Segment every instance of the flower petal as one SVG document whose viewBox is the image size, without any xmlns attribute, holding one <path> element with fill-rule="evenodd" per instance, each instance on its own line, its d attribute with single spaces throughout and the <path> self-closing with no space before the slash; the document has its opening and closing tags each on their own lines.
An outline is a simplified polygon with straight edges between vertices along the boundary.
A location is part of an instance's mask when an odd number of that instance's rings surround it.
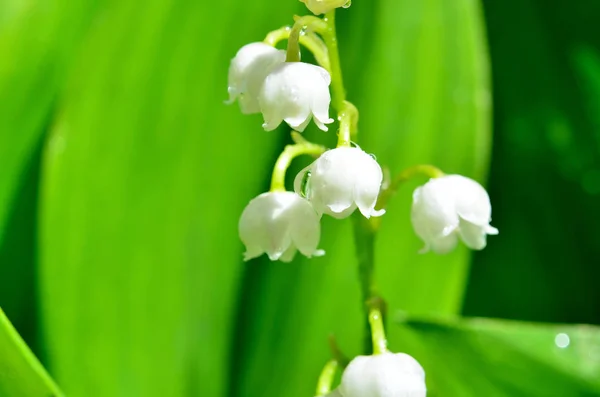
<svg viewBox="0 0 600 397">
<path fill-rule="evenodd" d="M 459 232 L 462 239 L 466 246 L 474 250 L 481 250 L 485 248 L 487 243 L 486 235 L 486 230 L 489 230 L 487 225 L 482 226 L 476 225 L 472 223 L 461 218 L 460 223 Z"/>
<path fill-rule="evenodd" d="M 291 262 L 294 258 L 297 251 L 296 247 L 292 245 L 278 258 L 278 259 L 283 262 Z"/>
<path fill-rule="evenodd" d="M 239 232 L 240 238 L 247 248 L 246 258 L 250 259 L 257 256 L 260 247 L 261 252 L 267 253 L 272 260 L 277 260 L 288 249 L 291 244 L 291 238 L 288 231 L 289 227 L 286 217 L 286 213 L 289 206 L 289 197 L 284 194 L 264 193 L 250 201 L 242 213 L 239 223 Z"/>
<path fill-rule="evenodd" d="M 458 237 L 457 233 L 451 233 L 447 235 L 441 235 L 434 238 L 430 238 L 428 242 L 430 249 L 434 252 L 438 254 L 445 254 L 451 252 L 455 248 L 458 243 Z"/>
<path fill-rule="evenodd" d="M 425 373 L 419 363 L 409 355 L 402 353 L 394 354 L 390 352 L 377 355 L 369 356 L 359 356 L 353 359 L 344 371 L 339 388 L 340 394 L 344 397 L 398 397 L 403 396 L 426 397 Z"/>
<path fill-rule="evenodd" d="M 318 105 L 317 113 L 321 124 L 329 119 L 327 115 L 330 101 L 329 85 L 330 79 L 327 71 L 321 67 L 301 62 L 286 62 L 272 68 L 261 87 L 258 96 L 258 100 L 265 119 L 265 125 L 271 129 L 275 128 L 269 120 L 284 120 L 293 128 L 302 132 L 311 120 L 315 105 Z M 327 75 L 325 79 L 323 73 Z M 326 117 L 322 117 L 325 112 Z"/>
<path fill-rule="evenodd" d="M 308 201 L 300 197 L 296 201 L 294 211 L 290 212 L 291 234 L 292 241 L 298 250 L 307 257 L 311 257 L 316 252 L 320 239 L 320 217 Z"/>
<path fill-rule="evenodd" d="M 242 47 L 231 61 L 229 70 L 228 83 L 228 87 L 229 99 L 226 103 L 232 103 L 235 99 L 239 99 L 240 107 L 242 113 L 247 114 L 256 113 L 260 111 L 257 97 L 261 86 L 266 77 L 274 66 L 285 62 L 285 51 L 277 49 L 267 44 L 260 42 L 254 42 L 246 45 Z"/>
</svg>

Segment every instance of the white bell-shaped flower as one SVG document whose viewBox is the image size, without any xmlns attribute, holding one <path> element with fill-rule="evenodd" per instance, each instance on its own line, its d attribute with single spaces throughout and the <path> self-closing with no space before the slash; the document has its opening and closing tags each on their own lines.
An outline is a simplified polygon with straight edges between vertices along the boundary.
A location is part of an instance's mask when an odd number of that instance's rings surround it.
<svg viewBox="0 0 600 397">
<path fill-rule="evenodd" d="M 329 73 L 324 69 L 315 65 L 299 62 L 287 62 L 274 67 L 266 78 L 260 90 L 258 99 L 264 119 L 263 128 L 268 131 L 276 129 L 283 120 L 294 129 L 302 132 L 308 124 L 312 117 L 321 130 L 327 131 L 325 124 L 332 123 L 333 119 L 329 118 L 329 107 L 331 99 L 329 89 L 331 79 Z"/>
<path fill-rule="evenodd" d="M 242 214 L 239 221 L 239 235 L 246 248 L 243 260 L 249 260 L 266 253 L 271 260 L 291 261 L 298 250 L 307 257 L 324 255 L 324 251 L 317 249 L 320 238 L 320 217 L 307 200 L 292 192 L 268 192 L 260 195 L 249 202 Z"/>
<path fill-rule="evenodd" d="M 477 182 L 469 178 L 459 175 L 447 175 L 438 178 L 434 178 L 414 191 L 411 215 L 412 223 L 416 233 L 425 243 L 424 252 L 430 250 L 441 254 L 449 252 L 456 246 L 459 236 L 468 247 L 475 250 L 482 250 L 486 245 L 486 235 L 497 235 L 499 230 L 489 225 L 491 218 L 491 206 L 489 197 L 485 189 Z"/>
<path fill-rule="evenodd" d="M 247 114 L 256 113 L 260 112 L 260 107 L 258 101 L 258 95 L 265 78 L 274 67 L 284 62 L 286 57 L 286 52 L 275 48 L 267 44 L 260 42 L 254 42 L 246 45 L 242 47 L 231 61 L 229 70 L 228 87 L 229 99 L 228 103 L 238 100 L 242 113 Z"/>
<path fill-rule="evenodd" d="M 342 376 L 341 383 L 337 390 L 342 397 L 426 397 L 425 373 L 420 364 L 410 355 L 403 353 L 388 353 L 370 356 L 359 356 L 353 359 L 346 368 Z"/>
<path fill-rule="evenodd" d="M 310 11 L 316 15 L 324 14 L 334 9 L 342 7 L 346 7 L 350 5 L 351 0 L 299 0 L 304 3 L 305 3 L 307 7 Z"/>
<path fill-rule="evenodd" d="M 320 214 L 324 213 L 339 219 L 349 216 L 357 207 L 366 218 L 383 215 L 385 210 L 375 210 L 375 208 L 383 177 L 382 169 L 372 156 L 357 147 L 339 147 L 326 152 L 310 165 L 300 172 L 295 179 L 294 187 L 296 192 L 306 197 L 313 205 L 316 211 Z"/>
</svg>

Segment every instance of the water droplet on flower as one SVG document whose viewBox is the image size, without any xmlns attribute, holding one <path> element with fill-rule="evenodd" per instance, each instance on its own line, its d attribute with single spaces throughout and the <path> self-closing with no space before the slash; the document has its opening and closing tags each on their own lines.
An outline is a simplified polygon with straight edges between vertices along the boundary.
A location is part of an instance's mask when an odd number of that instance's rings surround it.
<svg viewBox="0 0 600 397">
<path fill-rule="evenodd" d="M 570 339 L 568 335 L 565 333 L 560 333 L 555 336 L 555 340 L 554 341 L 556 346 L 562 349 L 568 347 L 570 343 Z"/>
<path fill-rule="evenodd" d="M 345 3 L 342 7 L 343 8 L 349 8 L 351 5 L 352 1 L 350 0 L 349 1 Z"/>
<path fill-rule="evenodd" d="M 373 157 L 373 160 L 377 161 L 377 158 L 375 154 L 369 153 L 369 155 L 372 159 Z"/>
<path fill-rule="evenodd" d="M 308 181 L 311 175 L 311 171 L 306 171 L 303 176 L 302 178 L 300 190 L 300 193 L 302 197 L 307 198 L 308 194 L 308 186 L 307 188 Z"/>
</svg>

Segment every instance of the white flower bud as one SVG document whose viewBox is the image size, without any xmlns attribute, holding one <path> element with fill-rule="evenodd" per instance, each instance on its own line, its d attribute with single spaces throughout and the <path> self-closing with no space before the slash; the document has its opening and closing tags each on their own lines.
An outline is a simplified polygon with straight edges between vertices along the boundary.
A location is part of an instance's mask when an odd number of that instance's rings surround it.
<svg viewBox="0 0 600 397">
<path fill-rule="evenodd" d="M 246 248 L 243 260 L 249 260 L 266 253 L 271 260 L 291 261 L 298 250 L 307 257 L 324 255 L 324 251 L 317 249 L 320 238 L 320 217 L 307 200 L 292 192 L 268 192 L 260 195 L 249 202 L 242 214 L 239 221 L 239 235 Z"/>
<path fill-rule="evenodd" d="M 325 124 L 332 123 L 333 119 L 329 118 L 329 107 L 331 99 L 329 89 L 331 79 L 329 73 L 321 67 L 306 63 L 298 62 L 286 62 L 275 67 L 267 76 L 260 90 L 258 99 L 264 119 L 263 128 L 268 131 L 276 129 L 283 120 L 294 129 L 302 132 L 313 117 L 318 127 L 322 130 L 327 131 Z"/>
<path fill-rule="evenodd" d="M 307 7 L 310 11 L 316 15 L 323 14 L 332 10 L 336 8 L 342 7 L 347 8 L 352 0 L 299 0 L 304 3 L 305 3 Z"/>
<path fill-rule="evenodd" d="M 411 218 L 416 234 L 426 243 L 422 252 L 430 250 L 441 254 L 449 252 L 456 246 L 459 236 L 468 247 L 475 250 L 482 250 L 486 245 L 486 235 L 497 235 L 499 230 L 489 225 L 491 218 L 491 206 L 488 194 L 484 188 L 474 180 L 458 175 L 448 175 L 432 179 L 414 191 Z"/>
<path fill-rule="evenodd" d="M 340 147 L 325 152 L 314 162 L 299 173 L 295 179 L 295 191 L 305 196 L 313 205 L 316 211 L 320 214 L 324 213 L 339 219 L 348 217 L 357 207 L 366 218 L 383 215 L 386 210 L 374 210 L 380 189 L 383 176 L 381 167 L 371 156 L 359 148 L 349 147 Z"/>
<path fill-rule="evenodd" d="M 284 62 L 286 57 L 286 52 L 275 48 L 262 42 L 254 42 L 246 45 L 242 47 L 231 61 L 229 71 L 228 85 L 229 99 L 228 104 L 238 99 L 241 111 L 245 114 L 258 113 L 260 109 L 258 101 L 258 94 L 263 83 L 266 77 L 273 67 Z"/>
<path fill-rule="evenodd" d="M 340 386 L 337 390 L 342 397 L 426 397 L 425 373 L 420 364 L 410 355 L 403 353 L 384 353 L 379 355 L 367 356 L 359 356 L 352 360 L 343 373 Z"/>
</svg>

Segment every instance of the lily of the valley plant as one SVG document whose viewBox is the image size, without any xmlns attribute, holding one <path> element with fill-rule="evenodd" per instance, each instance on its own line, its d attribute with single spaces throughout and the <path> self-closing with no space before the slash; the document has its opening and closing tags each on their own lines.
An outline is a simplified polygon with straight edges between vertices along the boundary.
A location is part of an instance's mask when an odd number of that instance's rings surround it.
<svg viewBox="0 0 600 397">
<path fill-rule="evenodd" d="M 447 175 L 432 165 L 416 165 L 400 172 L 397 177 L 385 182 L 382 168 L 373 155 L 358 146 L 356 135 L 358 111 L 346 98 L 340 67 L 335 24 L 335 9 L 349 6 L 348 0 L 301 0 L 314 15 L 325 14 L 323 18 L 309 15 L 297 18 L 292 27 L 285 27 L 269 33 L 263 42 L 255 42 L 243 46 L 231 61 L 229 72 L 229 103 L 237 101 L 243 114 L 262 113 L 264 131 L 276 130 L 284 121 L 292 130 L 293 143 L 285 147 L 274 166 L 270 190 L 251 200 L 240 216 L 239 235 L 246 248 L 244 259 L 249 260 L 266 254 L 270 260 L 290 262 L 298 252 L 308 257 L 321 256 L 326 253 L 319 248 L 321 218 L 326 215 L 340 220 L 354 214 L 365 219 L 357 225 L 376 232 L 389 200 L 404 180 L 421 175 L 430 179 L 414 191 L 410 217 L 416 234 L 425 243 L 422 252 L 447 253 L 454 249 L 460 239 L 470 249 L 481 250 L 486 246 L 487 235 L 497 234 L 498 230 L 490 225 L 491 207 L 487 192 L 478 182 L 464 176 Z M 367 312 L 372 337 L 373 355 L 356 357 L 345 367 L 339 387 L 333 388 L 334 370 L 343 363 L 337 356 L 326 366 L 318 383 L 316 394 L 347 397 L 379 397 L 426 396 L 425 372 L 415 358 L 403 353 L 393 353 L 388 350 L 383 323 L 382 304 L 369 304 Z M 327 148 L 308 141 L 299 135 L 312 122 L 325 133 L 334 121 L 330 116 L 330 105 L 336 113 L 338 141 L 336 148 Z M 299 155 L 313 155 L 314 161 L 295 176 L 293 192 L 285 188 L 285 174 L 292 160 Z M 319 65 L 301 62 L 300 44 L 310 51 Z M 364 290 L 365 301 L 377 303 L 381 299 Z M 287 49 L 278 49 L 277 45 L 287 39 Z"/>
</svg>

